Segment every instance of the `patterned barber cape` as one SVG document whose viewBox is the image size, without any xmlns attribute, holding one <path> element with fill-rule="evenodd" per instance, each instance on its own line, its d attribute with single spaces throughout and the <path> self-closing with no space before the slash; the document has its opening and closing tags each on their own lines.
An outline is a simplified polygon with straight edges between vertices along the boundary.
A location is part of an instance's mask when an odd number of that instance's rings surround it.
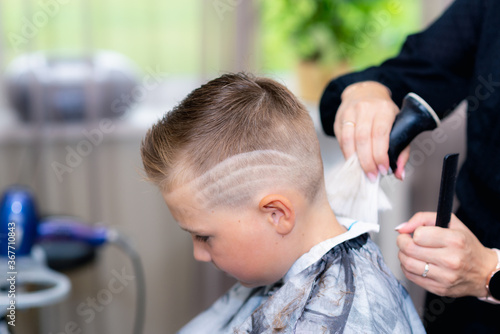
<svg viewBox="0 0 500 334">
<path fill-rule="evenodd" d="M 305 333 L 317 334 L 324 333 L 426 333 L 407 292 L 392 274 L 385 264 L 379 249 L 367 234 L 371 231 L 378 231 L 379 225 L 343 219 L 338 220 L 349 229 L 346 233 L 322 242 L 314 247 L 295 262 L 283 279 L 272 285 L 255 288 L 247 288 L 237 284 L 205 311 L 195 318 L 180 330 L 178 334 L 229 333 Z"/>
</svg>

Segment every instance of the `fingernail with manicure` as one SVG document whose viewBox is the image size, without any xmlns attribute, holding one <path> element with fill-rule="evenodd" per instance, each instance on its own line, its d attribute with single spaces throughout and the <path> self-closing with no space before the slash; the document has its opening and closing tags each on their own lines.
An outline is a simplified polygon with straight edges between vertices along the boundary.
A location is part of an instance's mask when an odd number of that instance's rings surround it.
<svg viewBox="0 0 500 334">
<path fill-rule="evenodd" d="M 378 164 L 378 169 L 380 173 L 384 176 L 386 176 L 388 174 L 388 170 L 381 164 L 379 166 Z"/>
<path fill-rule="evenodd" d="M 375 182 L 377 178 L 377 176 L 373 173 L 368 173 L 367 176 L 371 182 Z"/>
<path fill-rule="evenodd" d="M 397 231 L 405 226 L 407 223 L 405 223 L 407 222 L 403 223 L 395 227 L 394 229 Z"/>
</svg>

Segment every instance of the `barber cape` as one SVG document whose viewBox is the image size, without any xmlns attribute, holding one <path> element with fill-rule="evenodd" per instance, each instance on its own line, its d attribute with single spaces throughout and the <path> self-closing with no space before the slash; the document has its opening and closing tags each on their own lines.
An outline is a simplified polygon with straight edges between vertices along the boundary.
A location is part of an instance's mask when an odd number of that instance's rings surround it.
<svg viewBox="0 0 500 334">
<path fill-rule="evenodd" d="M 254 288 L 247 288 L 238 283 L 208 309 L 196 317 L 179 331 L 180 334 L 227 333 L 309 333 L 313 334 L 326 333 L 426 333 L 406 289 L 398 282 L 385 264 L 379 249 L 369 237 L 367 232 L 378 231 L 379 225 L 343 219 L 338 220 L 348 228 L 347 232 L 318 244 L 296 261 L 281 280 L 271 285 Z"/>
</svg>

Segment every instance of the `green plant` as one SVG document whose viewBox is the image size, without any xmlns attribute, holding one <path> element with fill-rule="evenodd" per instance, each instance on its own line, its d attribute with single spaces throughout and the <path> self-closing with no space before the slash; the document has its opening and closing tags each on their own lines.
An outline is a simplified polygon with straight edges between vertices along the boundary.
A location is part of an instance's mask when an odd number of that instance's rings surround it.
<svg viewBox="0 0 500 334">
<path fill-rule="evenodd" d="M 262 15 L 265 38 L 268 49 L 272 49 L 274 45 L 279 45 L 280 41 L 287 40 L 286 48 L 295 54 L 300 60 L 331 63 L 341 61 L 348 61 L 379 48 L 388 48 L 388 39 L 401 41 L 407 32 L 409 27 L 414 28 L 418 23 L 418 15 L 415 15 L 415 1 L 385 0 L 262 0 Z"/>
</svg>

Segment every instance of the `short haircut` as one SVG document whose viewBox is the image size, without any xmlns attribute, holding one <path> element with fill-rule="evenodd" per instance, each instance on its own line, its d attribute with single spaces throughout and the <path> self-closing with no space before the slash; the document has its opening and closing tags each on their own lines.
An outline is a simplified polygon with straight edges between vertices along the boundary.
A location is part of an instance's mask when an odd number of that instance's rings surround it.
<svg viewBox="0 0 500 334">
<path fill-rule="evenodd" d="M 196 182 L 204 191 L 205 200 L 209 200 L 209 205 L 226 204 L 247 199 L 262 186 L 296 187 L 309 200 L 314 200 L 319 190 L 324 188 L 323 169 L 318 140 L 312 120 L 307 110 L 287 88 L 273 80 L 242 73 L 222 75 L 194 90 L 179 104 L 149 129 L 141 145 L 141 154 L 145 171 L 149 180 L 156 184 L 163 190 L 170 192 L 189 182 Z"/>
</svg>

